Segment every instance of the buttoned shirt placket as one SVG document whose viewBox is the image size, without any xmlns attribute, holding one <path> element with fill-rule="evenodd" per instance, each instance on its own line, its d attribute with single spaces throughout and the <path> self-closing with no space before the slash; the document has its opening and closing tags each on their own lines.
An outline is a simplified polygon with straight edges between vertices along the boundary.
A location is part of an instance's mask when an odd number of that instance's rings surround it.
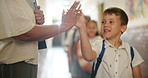
<svg viewBox="0 0 148 78">
<path fill-rule="evenodd" d="M 115 66 L 114 73 L 114 78 L 119 78 L 119 70 L 118 72 L 119 66 L 119 52 L 118 54 L 117 49 L 115 49 L 115 57 L 114 66 L 115 64 L 114 68 Z"/>
</svg>

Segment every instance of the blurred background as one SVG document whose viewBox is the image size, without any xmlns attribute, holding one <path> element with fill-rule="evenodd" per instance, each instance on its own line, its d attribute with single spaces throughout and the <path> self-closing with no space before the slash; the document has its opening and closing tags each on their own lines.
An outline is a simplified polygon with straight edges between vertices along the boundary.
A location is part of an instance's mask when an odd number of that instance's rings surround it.
<svg viewBox="0 0 148 78">
<path fill-rule="evenodd" d="M 104 10 L 105 9 L 109 7 L 118 7 L 123 9 L 129 16 L 130 20 L 128 24 L 128 30 L 123 34 L 122 39 L 126 42 L 130 43 L 130 45 L 134 46 L 138 51 L 145 61 L 144 62 L 141 66 L 141 70 L 142 72 L 143 78 L 148 78 L 148 54 L 148 0 L 78 0 L 81 1 L 82 7 L 81 7 L 84 14 L 90 16 L 91 18 L 92 19 L 97 21 L 98 23 L 99 28 L 100 26 L 100 21 L 102 16 L 101 15 Z M 66 33 L 61 33 L 61 34 L 47 40 L 46 39 L 47 45 L 47 52 L 40 52 L 39 57 L 39 69 L 38 78 L 71 78 L 71 74 L 69 71 L 67 54 L 64 50 L 63 43 L 65 39 L 64 38 L 64 34 Z M 63 9 L 65 10 L 69 9 L 69 8 L 75 0 L 37 0 L 38 4 L 39 5 L 40 5 L 42 10 L 43 10 L 45 17 L 45 25 L 48 24 L 60 24 Z"/>
</svg>

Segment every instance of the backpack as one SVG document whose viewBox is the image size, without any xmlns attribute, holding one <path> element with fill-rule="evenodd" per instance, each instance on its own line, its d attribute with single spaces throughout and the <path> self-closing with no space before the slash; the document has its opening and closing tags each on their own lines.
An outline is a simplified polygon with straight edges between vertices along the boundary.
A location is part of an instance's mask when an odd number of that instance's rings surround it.
<svg viewBox="0 0 148 78">
<path fill-rule="evenodd" d="M 91 77 L 91 78 L 95 78 L 96 74 L 101 62 L 102 62 L 102 59 L 104 55 L 105 51 L 104 43 L 105 39 L 104 41 L 103 39 L 102 50 L 100 54 L 97 59 L 97 62 L 95 66 L 95 70 L 94 67 L 95 62 L 93 62 L 92 70 Z M 130 49 L 131 59 L 131 67 L 132 65 L 132 61 L 134 57 L 134 51 L 132 47 L 130 45 Z"/>
</svg>

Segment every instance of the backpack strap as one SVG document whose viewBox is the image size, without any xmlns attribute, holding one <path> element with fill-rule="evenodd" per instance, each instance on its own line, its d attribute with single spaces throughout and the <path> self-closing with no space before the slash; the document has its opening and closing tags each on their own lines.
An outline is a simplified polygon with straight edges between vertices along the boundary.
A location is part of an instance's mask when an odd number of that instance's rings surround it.
<svg viewBox="0 0 148 78">
<path fill-rule="evenodd" d="M 103 46 L 105 46 L 104 41 L 106 40 L 103 40 L 102 49 L 102 50 L 98 58 L 97 57 L 97 61 L 96 66 L 94 61 L 93 63 L 92 69 L 91 78 L 95 78 L 96 74 L 101 62 L 102 62 L 102 59 L 104 55 L 105 51 L 105 47 Z M 132 47 L 130 45 L 130 49 L 131 59 L 131 65 L 132 67 L 132 62 L 134 58 L 134 51 Z M 94 67 L 95 64 L 95 69 Z"/>
<path fill-rule="evenodd" d="M 134 58 L 134 51 L 132 47 L 130 45 L 130 49 L 131 59 L 131 68 L 132 66 L 132 62 Z"/>
<path fill-rule="evenodd" d="M 98 58 L 97 58 L 97 62 L 96 65 L 94 66 L 95 62 L 93 62 L 93 66 L 92 66 L 92 73 L 91 73 L 91 78 L 95 78 L 96 74 L 101 62 L 102 62 L 102 58 L 103 58 L 105 52 L 105 47 L 104 46 L 106 45 L 104 43 L 105 40 L 103 40 L 103 44 L 102 44 L 102 50 Z M 95 67 L 95 68 L 94 68 Z"/>
</svg>

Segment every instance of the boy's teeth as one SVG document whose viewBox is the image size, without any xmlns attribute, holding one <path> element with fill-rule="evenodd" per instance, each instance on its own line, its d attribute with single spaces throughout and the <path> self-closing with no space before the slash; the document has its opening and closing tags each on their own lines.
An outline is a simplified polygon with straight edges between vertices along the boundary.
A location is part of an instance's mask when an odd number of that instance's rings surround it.
<svg viewBox="0 0 148 78">
<path fill-rule="evenodd" d="M 108 30 L 104 30 L 104 32 L 111 32 Z"/>
</svg>

